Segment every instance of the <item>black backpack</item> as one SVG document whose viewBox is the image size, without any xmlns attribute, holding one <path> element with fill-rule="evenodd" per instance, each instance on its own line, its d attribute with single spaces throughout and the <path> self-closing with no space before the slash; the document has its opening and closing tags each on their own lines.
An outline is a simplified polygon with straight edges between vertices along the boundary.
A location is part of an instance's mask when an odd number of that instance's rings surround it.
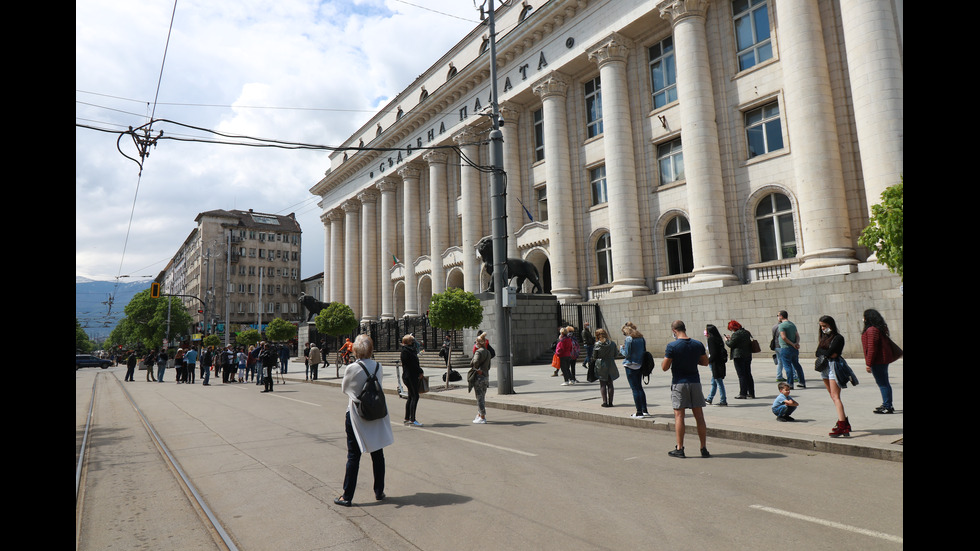
<svg viewBox="0 0 980 551">
<path fill-rule="evenodd" d="M 384 418 L 387 414 L 387 409 L 385 400 L 380 381 L 376 377 L 380 364 L 377 365 L 373 374 L 369 372 L 361 361 L 357 362 L 368 377 L 368 378 L 358 397 L 359 402 L 357 408 L 361 418 L 370 421 Z"/>
<path fill-rule="evenodd" d="M 641 372 L 643 376 L 648 377 L 651 375 L 655 367 L 655 363 L 654 359 L 652 355 L 648 350 L 643 353 L 643 357 L 641 367 Z"/>
</svg>

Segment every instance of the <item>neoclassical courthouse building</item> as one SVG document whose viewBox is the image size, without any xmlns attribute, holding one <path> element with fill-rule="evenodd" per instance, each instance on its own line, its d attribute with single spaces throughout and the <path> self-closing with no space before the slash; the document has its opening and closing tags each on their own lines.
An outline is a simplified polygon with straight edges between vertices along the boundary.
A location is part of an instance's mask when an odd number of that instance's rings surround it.
<svg viewBox="0 0 980 551">
<path fill-rule="evenodd" d="M 563 303 L 598 301 L 614 334 L 626 319 L 667 341 L 670 320 L 682 318 L 697 329 L 738 319 L 766 344 L 778 310 L 785 309 L 802 328 L 804 340 L 816 340 L 816 318 L 827 313 L 837 318 L 851 351 L 860 349 L 858 336 L 863 308 L 878 308 L 900 338 L 902 331 L 902 281 L 872 260 L 857 240 L 883 190 L 901 180 L 903 169 L 903 2 L 894 0 L 535 0 L 533 6 L 514 0 L 496 10 L 497 83 L 502 126 L 507 196 L 508 257 L 523 258 L 538 267 L 546 290 Z M 425 314 L 430 296 L 453 286 L 479 293 L 489 280 L 473 248 L 490 230 L 490 177 L 488 151 L 491 100 L 488 28 L 480 25 L 429 68 L 331 155 L 331 167 L 310 192 L 321 197 L 325 238 L 324 299 L 346 302 L 363 321 Z"/>
</svg>

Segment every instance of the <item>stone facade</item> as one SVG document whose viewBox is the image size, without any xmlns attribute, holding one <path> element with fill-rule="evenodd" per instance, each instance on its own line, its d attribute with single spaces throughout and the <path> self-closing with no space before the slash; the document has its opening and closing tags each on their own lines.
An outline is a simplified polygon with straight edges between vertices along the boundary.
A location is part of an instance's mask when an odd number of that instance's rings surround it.
<svg viewBox="0 0 980 551">
<path fill-rule="evenodd" d="M 856 242 L 884 188 L 900 181 L 903 155 L 903 3 L 899 0 L 553 0 L 536 3 L 530 13 L 517 1 L 497 9 L 497 72 L 507 190 L 508 255 L 535 263 L 549 292 L 563 302 L 599 301 L 611 326 L 628 319 L 655 329 L 665 318 L 687 318 L 689 326 L 738 318 L 758 336 L 780 308 L 808 327 L 823 312 L 848 321 L 848 331 L 864 308 L 877 306 L 897 334 L 903 332 L 900 281 L 868 261 L 869 252 Z M 325 300 L 346 301 L 363 322 L 424 314 L 430 296 L 452 286 L 480 293 L 489 281 L 472 247 L 490 233 L 487 135 L 491 102 L 485 28 L 480 25 L 331 154 L 331 167 L 310 191 L 321 198 L 326 241 Z"/>
</svg>

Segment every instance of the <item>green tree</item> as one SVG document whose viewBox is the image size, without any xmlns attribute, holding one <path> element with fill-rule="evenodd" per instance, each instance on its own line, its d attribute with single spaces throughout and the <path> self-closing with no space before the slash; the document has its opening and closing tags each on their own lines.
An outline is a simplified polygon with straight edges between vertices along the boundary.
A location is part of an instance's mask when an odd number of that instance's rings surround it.
<svg viewBox="0 0 980 551">
<path fill-rule="evenodd" d="M 76 317 L 76 353 L 89 353 L 94 349 L 94 345 L 80 324 L 80 323 Z"/>
<path fill-rule="evenodd" d="M 257 344 L 260 340 L 261 336 L 258 330 L 250 328 L 236 333 L 235 342 L 236 346 L 248 347 Z"/>
<path fill-rule="evenodd" d="M 121 319 L 106 343 L 127 348 L 155 348 L 161 345 L 168 332 L 168 314 L 169 316 L 169 333 L 171 337 L 188 332 L 193 320 L 178 297 L 169 297 L 151 298 L 149 288 L 136 294 L 124 308 L 125 317 Z"/>
<path fill-rule="evenodd" d="M 281 318 L 276 317 L 266 326 L 266 335 L 269 340 L 276 342 L 284 342 L 294 338 L 297 334 L 297 327 L 293 324 Z"/>
<path fill-rule="evenodd" d="M 213 347 L 217 348 L 216 349 L 221 347 L 221 338 L 215 334 L 204 336 L 202 343 L 203 348 Z"/>
<path fill-rule="evenodd" d="M 358 322 L 352 310 L 348 305 L 338 302 L 330 302 L 328 306 L 319 312 L 315 318 L 315 325 L 318 332 L 334 337 L 350 333 L 358 327 Z"/>
<path fill-rule="evenodd" d="M 903 281 L 904 250 L 903 241 L 903 223 L 904 219 L 903 200 L 903 191 L 904 177 L 899 183 L 886 189 L 881 195 L 882 202 L 872 206 L 869 224 L 863 231 L 859 239 L 859 243 L 874 252 L 878 263 L 883 264 L 892 272 L 898 274 Z"/>
<path fill-rule="evenodd" d="M 443 293 L 436 294 L 431 297 L 429 308 L 429 320 L 431 325 L 446 331 L 452 331 L 454 338 L 458 330 L 466 328 L 477 328 L 483 320 L 483 310 L 480 301 L 473 293 L 456 288 L 449 288 Z M 450 374 L 452 370 L 451 361 L 451 344 L 447 363 L 446 388 L 449 388 Z"/>
</svg>

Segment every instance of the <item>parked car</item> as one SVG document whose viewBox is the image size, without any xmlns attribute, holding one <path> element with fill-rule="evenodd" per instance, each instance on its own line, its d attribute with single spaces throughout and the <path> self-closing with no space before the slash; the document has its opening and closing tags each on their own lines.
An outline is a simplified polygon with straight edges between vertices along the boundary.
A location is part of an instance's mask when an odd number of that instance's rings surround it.
<svg viewBox="0 0 980 551">
<path fill-rule="evenodd" d="M 111 361 L 107 359 L 103 359 L 92 355 L 76 355 L 76 370 L 77 370 L 83 367 L 100 367 L 104 369 L 108 368 L 111 364 Z"/>
</svg>

